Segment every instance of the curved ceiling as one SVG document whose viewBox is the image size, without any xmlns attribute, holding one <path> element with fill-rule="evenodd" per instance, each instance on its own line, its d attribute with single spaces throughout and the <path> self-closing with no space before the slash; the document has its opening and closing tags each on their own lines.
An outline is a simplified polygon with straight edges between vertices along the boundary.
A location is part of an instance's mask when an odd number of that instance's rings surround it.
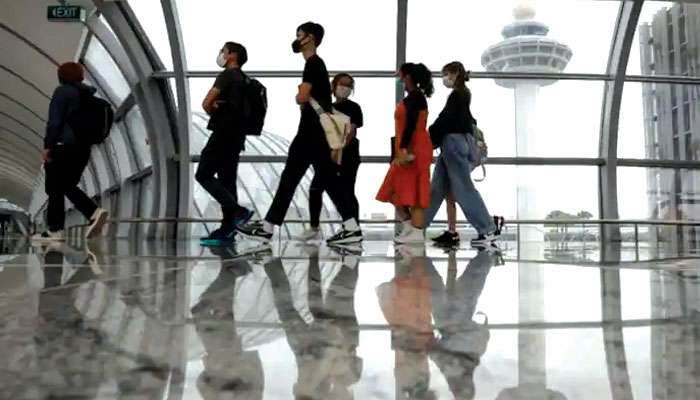
<svg viewBox="0 0 700 400">
<path fill-rule="evenodd" d="M 56 65 L 61 62 L 75 60 L 81 41 L 84 26 L 80 24 L 48 22 L 46 16 L 47 6 L 60 4 L 55 0 L 36 0 L 19 2 L 15 0 L 0 0 L 3 11 L 0 15 L 0 46 L 3 50 L 3 56 L 0 60 L 0 198 L 5 198 L 23 208 L 27 209 L 31 200 L 33 187 L 41 170 L 40 156 L 50 97 L 56 85 Z M 89 14 L 95 6 L 91 0 L 73 0 L 70 5 L 82 5 Z"/>
</svg>

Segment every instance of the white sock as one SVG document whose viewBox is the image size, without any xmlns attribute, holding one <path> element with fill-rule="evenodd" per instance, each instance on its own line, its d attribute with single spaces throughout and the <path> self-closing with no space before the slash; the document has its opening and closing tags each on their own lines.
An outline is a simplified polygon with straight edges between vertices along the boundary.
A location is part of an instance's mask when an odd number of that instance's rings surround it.
<svg viewBox="0 0 700 400">
<path fill-rule="evenodd" d="M 402 224 L 402 228 L 405 229 L 412 227 L 412 221 L 409 219 L 404 221 L 400 224 Z"/>
<path fill-rule="evenodd" d="M 343 226 L 346 231 L 353 232 L 360 230 L 360 228 L 357 222 L 354 218 L 348 220 L 343 222 Z"/>
<path fill-rule="evenodd" d="M 274 233 L 274 226 L 273 224 L 266 221 L 263 221 L 263 230 L 268 233 Z"/>
</svg>

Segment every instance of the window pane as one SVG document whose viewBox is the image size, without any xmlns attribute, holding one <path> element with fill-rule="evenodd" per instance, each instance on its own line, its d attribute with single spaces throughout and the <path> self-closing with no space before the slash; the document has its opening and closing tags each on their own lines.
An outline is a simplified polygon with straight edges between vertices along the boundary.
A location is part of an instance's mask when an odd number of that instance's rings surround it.
<svg viewBox="0 0 700 400">
<path fill-rule="evenodd" d="M 151 43 L 155 49 L 164 65 L 166 70 L 173 70 L 173 64 L 169 41 L 162 8 L 160 1 L 129 0 L 129 4 L 139 21 L 141 26 L 145 31 Z"/>
<path fill-rule="evenodd" d="M 697 20 L 700 15 L 700 5 L 665 1 L 649 1 L 644 3 L 639 25 L 633 45 L 627 73 L 631 75 L 643 74 L 648 75 L 681 75 L 698 76 L 699 61 L 697 52 L 691 46 L 697 46 L 698 28 L 697 23 L 687 23 Z"/>
<path fill-rule="evenodd" d="M 609 51 L 620 3 L 616 1 L 591 1 L 573 0 L 541 1 L 536 3 L 534 19 L 526 18 L 532 15 L 521 9 L 521 15 L 532 29 L 528 33 L 519 29 L 523 24 L 514 25 L 514 6 L 519 2 L 483 0 L 469 1 L 449 0 L 409 1 L 408 10 L 408 42 L 407 53 L 409 61 L 420 61 L 437 71 L 445 64 L 455 59 L 461 60 L 469 70 L 483 70 L 482 56 L 491 61 L 514 61 L 510 67 L 506 64 L 491 67 L 500 70 L 559 72 L 562 67 L 535 68 L 534 58 L 526 60 L 518 56 L 503 58 L 499 51 L 525 50 L 525 45 L 547 44 L 539 49 L 537 54 L 553 61 L 561 58 L 554 55 L 566 53 L 564 44 L 570 47 L 573 57 L 563 72 L 605 73 Z M 547 36 L 522 38 L 523 35 L 534 31 L 544 32 L 547 26 L 550 30 Z M 519 39 L 510 38 L 508 43 L 503 40 L 507 27 L 512 29 L 512 35 Z M 560 51 L 551 52 L 553 42 Z M 596 21 L 595 29 L 591 29 L 591 21 Z M 490 48 L 495 51 L 485 55 L 485 51 Z M 523 62 L 527 62 L 527 67 L 519 68 Z M 498 44 L 504 46 L 490 47 Z"/>
<path fill-rule="evenodd" d="M 97 172 L 97 175 L 101 190 L 104 190 L 111 186 L 111 182 L 108 169 L 107 161 L 104 156 L 104 154 L 101 150 L 99 146 L 93 146 L 91 152 L 91 156 Z"/>
<path fill-rule="evenodd" d="M 362 107 L 365 126 L 359 130 L 358 134 L 361 144 L 361 155 L 390 155 L 389 140 L 394 134 L 394 125 L 393 116 L 395 105 L 395 80 L 387 78 L 358 78 L 356 82 L 356 89 L 352 99 Z M 296 136 L 300 115 L 299 107 L 294 100 L 301 78 L 263 78 L 259 80 L 268 88 L 268 110 L 264 130 L 290 141 Z M 206 142 L 209 132 L 206 128 L 208 118 L 200 109 L 200 104 L 213 84 L 214 78 L 195 78 L 189 80 L 190 84 L 191 101 L 193 106 L 193 124 L 200 128 L 195 130 L 191 139 L 191 154 L 198 154 Z M 286 146 L 281 154 L 286 154 Z"/>
<path fill-rule="evenodd" d="M 576 81 L 561 81 L 539 88 L 528 81 L 475 79 L 468 83 L 472 93 L 472 112 L 480 127 L 485 133 L 491 157 L 508 157 L 519 156 L 542 157 L 598 157 L 600 121 L 604 84 L 600 82 Z M 429 101 L 431 123 L 435 120 L 446 103 L 449 91 L 435 79 L 436 93 Z M 521 138 L 522 149 L 517 149 L 518 137 Z"/>
<path fill-rule="evenodd" d="M 652 168 L 640 168 L 626 167 L 618 169 L 618 202 L 625 207 L 620 207 L 620 218 L 625 219 L 642 219 L 675 221 L 680 220 L 700 220 L 700 204 L 697 194 L 700 181 L 700 170 L 679 170 Z M 641 237 L 653 250 L 662 251 L 672 244 L 677 247 L 673 254 L 696 254 L 700 246 L 700 227 L 684 227 L 658 226 L 645 229 L 646 236 Z"/>
<path fill-rule="evenodd" d="M 195 70 L 216 70 L 215 59 L 225 41 L 236 41 L 245 45 L 250 53 L 247 68 L 254 70 L 302 70 L 303 58 L 291 52 L 291 42 L 295 39 L 297 25 L 310 20 L 320 23 L 325 27 L 326 32 L 320 52 L 329 69 L 393 69 L 395 62 L 396 1 L 354 0 L 352 4 L 339 0 L 296 0 L 283 2 L 267 0 L 243 2 L 208 0 L 193 1 L 177 0 L 182 27 L 189 68 Z M 352 26 L 361 23 L 361 28 Z"/>
<path fill-rule="evenodd" d="M 138 106 L 136 106 L 126 114 L 125 121 L 135 149 L 139 159 L 141 168 L 144 168 L 152 165 L 152 160 L 151 156 L 150 143 L 143 117 Z"/>
<path fill-rule="evenodd" d="M 675 159 L 686 160 L 688 155 L 693 155 L 700 145 L 700 90 L 694 85 L 678 85 L 651 83 L 635 83 L 627 82 L 625 86 L 621 108 L 618 155 L 622 158 L 659 159 L 671 160 Z M 673 140 L 690 132 L 691 139 L 683 139 L 679 142 Z M 688 96 L 688 106 L 684 105 L 683 100 Z"/>
<path fill-rule="evenodd" d="M 85 58 L 95 72 L 101 75 L 105 81 L 100 83 L 107 85 L 120 102 L 130 93 L 130 87 L 122 73 L 115 62 L 104 47 L 98 40 L 92 39 L 89 43 Z"/>
<path fill-rule="evenodd" d="M 121 124 L 113 125 L 111 134 L 106 143 L 107 149 L 111 152 L 120 181 L 132 175 L 135 171 L 131 163 L 130 150 L 127 144 L 127 139 L 123 128 Z"/>
</svg>

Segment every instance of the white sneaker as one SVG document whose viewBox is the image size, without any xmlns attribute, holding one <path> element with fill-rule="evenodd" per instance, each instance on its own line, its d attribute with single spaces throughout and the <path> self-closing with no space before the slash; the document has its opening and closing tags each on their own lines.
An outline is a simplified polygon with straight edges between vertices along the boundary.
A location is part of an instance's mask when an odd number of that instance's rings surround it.
<svg viewBox="0 0 700 400">
<path fill-rule="evenodd" d="M 297 240 L 305 242 L 319 240 L 321 239 L 321 233 L 320 228 L 310 228 L 306 230 L 303 233 L 296 237 Z"/>
<path fill-rule="evenodd" d="M 423 230 L 412 226 L 404 230 L 401 235 L 400 235 L 395 238 L 395 242 L 399 244 L 408 244 L 425 243 L 425 235 Z"/>
<path fill-rule="evenodd" d="M 87 229 L 85 235 L 85 239 L 91 239 L 97 236 L 102 233 L 102 228 L 106 222 L 109 214 L 107 211 L 101 208 L 98 208 L 90 219 L 90 224 Z"/>
<path fill-rule="evenodd" d="M 63 230 L 54 232 L 48 230 L 41 233 L 36 234 L 32 237 L 32 241 L 37 242 L 44 242 L 48 243 L 53 242 L 62 242 L 66 240 L 64 234 Z"/>
</svg>

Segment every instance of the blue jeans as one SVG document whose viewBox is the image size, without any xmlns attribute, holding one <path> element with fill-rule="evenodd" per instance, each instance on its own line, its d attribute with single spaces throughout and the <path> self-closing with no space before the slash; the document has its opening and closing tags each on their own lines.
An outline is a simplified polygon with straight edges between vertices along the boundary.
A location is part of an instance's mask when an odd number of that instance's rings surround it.
<svg viewBox="0 0 700 400">
<path fill-rule="evenodd" d="M 431 191 L 431 205 L 427 212 L 426 223 L 430 225 L 448 193 L 452 192 L 455 200 L 459 205 L 469 222 L 477 231 L 481 235 L 486 235 L 495 232 L 496 226 L 479 192 L 475 187 L 470 175 L 471 171 L 471 166 L 468 159 L 469 150 L 467 141 L 464 135 L 458 134 L 447 134 L 443 140 L 441 147 L 441 153 L 437 161 L 432 180 Z"/>
</svg>

